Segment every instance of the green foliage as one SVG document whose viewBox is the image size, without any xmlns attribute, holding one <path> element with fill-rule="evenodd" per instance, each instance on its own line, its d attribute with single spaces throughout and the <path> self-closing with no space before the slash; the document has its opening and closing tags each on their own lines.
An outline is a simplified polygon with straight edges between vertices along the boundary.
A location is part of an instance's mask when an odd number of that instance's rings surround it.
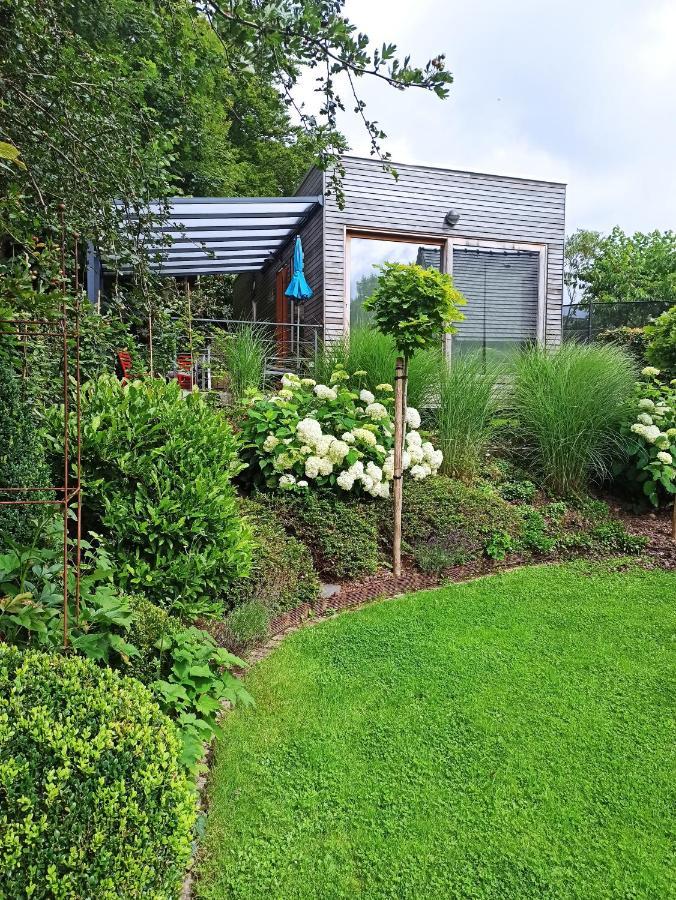
<svg viewBox="0 0 676 900">
<path fill-rule="evenodd" d="M 175 896 L 190 854 L 195 812 L 194 790 L 179 764 L 180 745 L 175 728 L 139 682 L 98 667 L 88 660 L 48 655 L 33 651 L 23 652 L 0 645 L 0 781 L 1 811 L 0 893 L 4 896 L 130 898 Z"/>
<path fill-rule="evenodd" d="M 627 449 L 626 458 L 619 462 L 614 469 L 620 489 L 646 498 L 656 507 L 676 496 L 676 378 L 668 384 L 660 379 L 659 370 L 647 366 L 642 373 L 646 381 L 637 384 L 633 401 L 628 407 L 621 431 Z"/>
<path fill-rule="evenodd" d="M 402 538 L 406 549 L 410 551 L 422 567 L 429 569 L 433 559 L 439 570 L 481 558 L 484 554 L 500 560 L 514 546 L 521 530 L 521 520 L 517 510 L 503 500 L 493 488 L 486 484 L 470 485 L 442 476 L 420 482 L 411 482 L 404 493 L 402 519 Z M 382 527 L 389 531 L 390 523 L 384 521 Z"/>
<path fill-rule="evenodd" d="M 254 325 L 245 325 L 230 333 L 219 331 L 214 335 L 211 354 L 212 358 L 212 370 L 217 378 L 226 377 L 229 390 L 234 401 L 242 401 L 249 391 L 258 391 L 263 390 L 266 359 L 273 355 L 273 345 L 261 328 Z"/>
<path fill-rule="evenodd" d="M 196 391 L 184 398 L 177 384 L 150 380 L 123 385 L 113 377 L 103 377 L 83 389 L 82 459 L 87 513 L 97 518 L 117 568 L 117 582 L 126 592 L 141 592 L 159 605 L 180 611 L 188 617 L 221 609 L 229 584 L 249 570 L 251 541 L 248 527 L 241 519 L 231 478 L 242 468 L 237 456 L 237 443 L 227 422 Z M 54 430 L 53 440 L 58 448 L 58 431 Z"/>
<path fill-rule="evenodd" d="M 356 326 L 350 328 L 349 333 L 340 339 L 323 345 L 319 350 L 314 361 L 313 376 L 322 383 L 328 383 L 334 371 L 343 370 L 351 374 L 355 384 L 374 393 L 380 384 L 391 384 L 395 368 L 397 352 L 394 340 L 389 336 L 371 327 Z M 430 406 L 438 398 L 440 374 L 443 366 L 442 350 L 435 347 L 416 353 L 408 363 L 407 398 L 409 406 L 420 409 Z"/>
<path fill-rule="evenodd" d="M 56 650 L 63 645 L 63 528 L 61 518 L 49 514 L 37 527 L 32 544 L 24 546 L 16 545 L 0 556 L 0 637 L 7 642 L 23 647 L 32 646 Z M 101 547 L 94 549 L 88 540 L 81 540 L 82 551 L 79 614 L 75 608 L 75 580 L 72 567 L 68 576 L 69 598 L 68 634 L 70 645 L 86 656 L 101 662 L 118 662 L 126 665 L 137 652 L 135 646 L 128 641 L 126 633 L 132 620 L 132 612 L 126 599 L 118 594 L 112 579 L 112 568 L 107 554 Z M 69 541 L 69 551 L 72 557 L 73 547 Z"/>
<path fill-rule="evenodd" d="M 270 619 L 269 612 L 265 605 L 260 600 L 252 600 L 237 607 L 225 618 L 224 641 L 229 648 L 238 653 L 246 654 L 264 642 L 268 636 Z"/>
<path fill-rule="evenodd" d="M 600 343 L 611 343 L 621 347 L 630 354 L 637 364 L 641 366 L 645 365 L 648 346 L 648 338 L 646 328 L 642 327 L 621 326 L 608 329 L 599 333 L 595 340 Z"/>
<path fill-rule="evenodd" d="M 465 318 L 457 307 L 465 303 L 464 297 L 454 288 L 451 276 L 444 274 L 433 268 L 386 262 L 380 268 L 381 274 L 375 291 L 364 302 L 364 309 L 373 314 L 374 321 L 379 329 L 394 340 L 398 353 L 406 359 L 412 358 L 415 352 L 422 349 L 432 349 L 439 346 L 442 336 L 457 331 L 452 323 Z"/>
<path fill-rule="evenodd" d="M 659 316 L 653 324 L 646 326 L 645 333 L 648 343 L 645 355 L 650 364 L 676 376 L 676 304 Z"/>
<path fill-rule="evenodd" d="M 506 500 L 520 502 L 528 502 L 534 499 L 537 491 L 536 486 L 529 480 L 522 480 L 518 481 L 507 481 L 498 485 L 498 490 L 501 496 Z"/>
<path fill-rule="evenodd" d="M 586 301 L 598 301 L 602 302 L 647 300 L 676 301 L 676 233 L 671 231 L 643 233 L 638 232 L 631 236 L 626 235 L 619 227 L 615 227 L 610 234 L 600 239 L 597 233 L 586 233 L 594 236 L 574 273 Z"/>
<path fill-rule="evenodd" d="M 319 583 L 313 567 L 311 555 L 305 545 L 285 532 L 283 523 L 268 506 L 248 499 L 242 506 L 242 512 L 251 527 L 253 541 L 251 570 L 248 576 L 233 583 L 227 595 L 227 606 L 234 609 L 244 604 L 259 603 L 264 607 L 269 618 L 315 600 L 319 592 Z"/>
<path fill-rule="evenodd" d="M 553 351 L 535 347 L 527 349 L 516 356 L 510 401 L 512 414 L 517 423 L 513 440 L 514 452 L 546 489 L 558 496 L 582 494 L 590 483 L 606 478 L 613 462 L 621 455 L 622 447 L 619 431 L 625 405 L 633 390 L 634 366 L 627 354 L 615 346 L 565 344 Z"/>
<path fill-rule="evenodd" d="M 673 653 L 669 642 L 676 626 L 673 572 L 622 570 L 586 563 L 527 568 L 375 604 L 289 636 L 278 650 L 252 670 L 247 684 L 260 700 L 255 716 L 240 710 L 227 718 L 210 782 L 209 813 L 197 886 L 199 900 L 335 897 L 375 900 L 438 898 L 484 900 L 667 898 L 673 893 L 671 831 L 673 820 Z"/>
<path fill-rule="evenodd" d="M 36 425 L 36 410 L 27 394 L 28 384 L 20 378 L 13 365 L 6 338 L 0 346 L 0 500 L 28 500 L 47 499 L 52 496 L 49 492 L 35 491 L 26 492 L 2 491 L 3 487 L 44 487 L 52 483 L 49 469 L 46 462 L 43 443 Z M 31 539 L 40 506 L 25 507 L 0 506 L 0 550 L 12 540 L 21 543 Z"/>
<path fill-rule="evenodd" d="M 377 522 L 384 517 L 376 504 L 340 498 L 327 494 L 320 495 L 313 492 L 300 494 L 285 492 L 272 495 L 260 495 L 261 502 L 268 504 L 274 511 L 279 521 L 283 523 L 296 538 L 308 547 L 312 555 L 316 569 L 323 579 L 348 579 L 375 572 L 378 565 L 378 537 Z"/>
<path fill-rule="evenodd" d="M 585 272 L 593 265 L 595 260 L 600 253 L 603 237 L 601 232 L 583 229 L 577 229 L 577 231 L 566 238 L 564 248 L 564 281 L 570 303 L 576 303 L 581 301 L 580 294 L 584 291 L 585 283 Z"/>
<path fill-rule="evenodd" d="M 494 420 L 499 408 L 499 398 L 495 387 L 502 374 L 502 367 L 489 360 L 484 360 L 482 354 L 468 353 L 455 356 L 450 364 L 442 367 L 438 407 L 436 411 L 435 425 L 439 446 L 443 453 L 442 472 L 448 475 L 468 479 L 475 475 L 483 462 L 494 431 Z"/>
</svg>

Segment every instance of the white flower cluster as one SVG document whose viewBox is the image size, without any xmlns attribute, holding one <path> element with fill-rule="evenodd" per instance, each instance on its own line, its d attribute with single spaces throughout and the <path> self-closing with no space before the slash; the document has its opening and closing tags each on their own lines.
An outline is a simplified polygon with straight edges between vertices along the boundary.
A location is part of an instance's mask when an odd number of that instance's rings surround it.
<svg viewBox="0 0 676 900">
<path fill-rule="evenodd" d="M 631 432 L 639 437 L 649 445 L 653 445 L 658 452 L 653 456 L 649 456 L 650 464 L 659 463 L 664 466 L 672 466 L 673 462 L 672 443 L 676 438 L 676 427 L 673 427 L 675 412 L 666 397 L 658 397 L 657 401 L 647 397 L 640 398 L 637 403 L 638 412 L 635 423 L 631 425 Z M 653 367 L 649 366 L 642 370 L 642 374 L 649 378 L 657 378 L 659 370 Z"/>
</svg>

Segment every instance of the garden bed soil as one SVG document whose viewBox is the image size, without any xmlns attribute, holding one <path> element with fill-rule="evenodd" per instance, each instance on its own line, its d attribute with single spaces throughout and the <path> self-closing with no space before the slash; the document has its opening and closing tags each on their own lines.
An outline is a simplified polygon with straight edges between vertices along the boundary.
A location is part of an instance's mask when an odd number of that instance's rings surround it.
<svg viewBox="0 0 676 900">
<path fill-rule="evenodd" d="M 615 503 L 608 501 L 613 514 L 617 517 L 631 534 L 640 535 L 648 538 L 648 544 L 644 552 L 648 564 L 671 571 L 676 571 L 676 545 L 672 538 L 672 513 L 671 508 L 649 513 L 636 514 L 625 511 Z"/>
</svg>

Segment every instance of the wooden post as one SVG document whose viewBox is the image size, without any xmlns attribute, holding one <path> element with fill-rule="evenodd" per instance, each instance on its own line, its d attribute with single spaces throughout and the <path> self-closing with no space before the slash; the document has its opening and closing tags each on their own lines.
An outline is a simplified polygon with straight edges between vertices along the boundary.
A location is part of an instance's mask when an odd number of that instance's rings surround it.
<svg viewBox="0 0 676 900">
<path fill-rule="evenodd" d="M 672 511 L 672 541 L 676 544 L 676 496 L 674 496 L 674 501 Z"/>
<path fill-rule="evenodd" d="M 395 376 L 395 420 L 394 453 L 393 496 L 393 512 L 394 516 L 393 529 L 393 574 L 398 578 L 401 574 L 401 544 L 402 522 L 403 482 L 403 469 L 402 464 L 404 437 L 405 397 L 406 366 L 403 358 L 398 357 L 396 361 Z"/>
</svg>

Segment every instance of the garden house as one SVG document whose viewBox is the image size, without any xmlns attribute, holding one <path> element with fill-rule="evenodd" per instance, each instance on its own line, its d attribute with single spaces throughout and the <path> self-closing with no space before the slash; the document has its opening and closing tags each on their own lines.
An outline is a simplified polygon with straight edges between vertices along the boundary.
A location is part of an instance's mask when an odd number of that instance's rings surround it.
<svg viewBox="0 0 676 900">
<path fill-rule="evenodd" d="M 453 273 L 455 284 L 468 300 L 464 319 L 448 348 L 504 349 L 534 341 L 555 346 L 561 339 L 565 184 L 416 165 L 396 165 L 396 180 L 377 160 L 345 156 L 342 209 L 328 188 L 329 176 L 317 168 L 310 170 L 292 198 L 179 198 L 170 202 L 170 215 L 146 249 L 152 267 L 165 274 L 189 278 L 205 273 L 237 273 L 234 289 L 234 319 L 270 323 L 280 357 L 299 356 L 310 343 L 338 338 L 364 319 L 363 302 L 374 287 L 377 265 L 385 261 L 415 262 Z M 298 303 L 284 294 L 292 274 L 295 236 L 302 237 L 306 278 L 313 290 L 313 297 Z M 102 272 L 94 253 L 90 260 L 89 297 L 96 297 Z"/>
</svg>

